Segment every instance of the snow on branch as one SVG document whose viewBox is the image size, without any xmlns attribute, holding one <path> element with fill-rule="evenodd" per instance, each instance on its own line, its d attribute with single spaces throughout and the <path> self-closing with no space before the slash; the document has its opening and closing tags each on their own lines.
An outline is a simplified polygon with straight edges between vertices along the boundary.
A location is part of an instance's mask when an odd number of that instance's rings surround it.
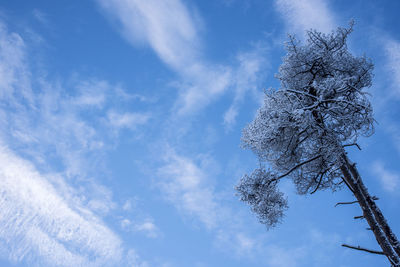
<svg viewBox="0 0 400 267">
<path fill-rule="evenodd" d="M 348 36 L 352 31 L 352 23 L 349 28 L 339 28 L 330 34 L 324 34 L 314 30 L 307 31 L 308 40 L 303 44 L 290 35 L 286 46 L 287 53 L 276 77 L 280 82 L 279 89 L 269 89 L 265 91 L 264 102 L 253 121 L 243 130 L 242 141 L 243 148 L 251 149 L 258 157 L 262 165 L 270 166 L 272 171 L 263 170 L 265 175 L 268 174 L 268 183 L 261 187 L 255 186 L 255 174 L 262 174 L 260 169 L 244 179 L 238 187 L 242 200 L 248 202 L 256 213 L 261 214 L 261 207 L 267 208 L 265 212 L 272 212 L 268 194 L 274 194 L 277 181 L 286 177 L 291 178 L 299 194 L 311 194 L 328 188 L 335 190 L 342 187 L 342 173 L 340 167 L 343 163 L 344 148 L 353 145 L 358 147 L 357 142 L 358 137 L 372 135 L 374 128 L 372 107 L 365 89 L 371 86 L 373 65 L 369 59 L 364 56 L 354 56 L 348 51 L 346 43 Z M 255 194 L 259 199 L 255 202 L 248 199 Z M 267 224 L 274 225 L 274 220 L 266 219 Z M 279 212 L 283 211 L 280 206 Z"/>
</svg>

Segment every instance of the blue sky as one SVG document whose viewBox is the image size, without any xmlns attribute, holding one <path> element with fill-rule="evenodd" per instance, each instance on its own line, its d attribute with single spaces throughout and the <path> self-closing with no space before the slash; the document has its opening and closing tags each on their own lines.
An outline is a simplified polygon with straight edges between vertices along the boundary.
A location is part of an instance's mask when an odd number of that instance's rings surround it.
<svg viewBox="0 0 400 267">
<path fill-rule="evenodd" d="M 298 196 L 290 182 L 282 182 L 282 189 L 288 197 L 289 207 L 282 224 L 268 231 L 235 195 L 234 187 L 242 175 L 257 166 L 256 156 L 240 148 L 241 131 L 252 119 L 262 100 L 263 89 L 280 86 L 274 76 L 285 53 L 283 45 L 288 32 L 304 39 L 304 31 L 313 27 L 326 33 L 355 19 L 355 30 L 349 40 L 350 50 L 357 55 L 367 54 L 375 64 L 373 87 L 369 89 L 377 122 L 375 135 L 359 140 L 363 151 L 349 150 L 352 160 L 356 162 L 371 194 L 379 197 L 378 203 L 395 232 L 400 235 L 399 203 L 400 199 L 400 120 L 400 38 L 399 1 L 257 0 L 148 0 L 38 1 L 0 0 L 0 266 L 230 266 L 298 267 L 303 266 L 387 266 L 386 258 L 340 247 L 341 243 L 379 249 L 365 222 L 352 219 L 362 213 L 358 206 L 333 207 L 336 202 L 354 200 L 349 192 L 319 192 L 310 196 Z"/>
</svg>

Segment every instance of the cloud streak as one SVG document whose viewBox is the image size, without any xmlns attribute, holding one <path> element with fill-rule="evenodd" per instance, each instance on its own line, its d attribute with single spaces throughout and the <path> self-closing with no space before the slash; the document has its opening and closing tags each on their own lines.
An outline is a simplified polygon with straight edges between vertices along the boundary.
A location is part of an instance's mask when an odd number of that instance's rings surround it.
<svg viewBox="0 0 400 267">
<path fill-rule="evenodd" d="M 393 82 L 393 92 L 396 97 L 400 97 L 400 87 L 398 86 L 400 83 L 400 42 L 397 41 L 390 38 L 386 38 L 385 43 L 385 50 L 387 58 L 387 68 L 388 68 L 392 78 Z"/>
<path fill-rule="evenodd" d="M 286 24 L 291 32 L 297 33 L 300 37 L 304 35 L 304 31 L 308 30 L 312 28 L 320 31 L 328 33 L 332 30 L 336 28 L 335 24 L 335 20 L 333 15 L 328 7 L 328 2 L 325 0 L 275 0 L 275 5 L 278 11 L 284 19 Z"/>
<path fill-rule="evenodd" d="M 136 0 L 113 0 L 109 1 L 101 0 L 97 0 L 106 11 L 111 13 L 116 18 L 120 25 L 122 33 L 127 40 L 134 44 L 142 42 L 147 43 L 156 53 L 162 60 L 173 68 L 181 71 L 186 68 L 190 69 L 197 60 L 199 48 L 198 31 L 189 11 L 180 0 L 171 0 L 167 1 L 153 0 L 144 1 Z"/>
<path fill-rule="evenodd" d="M 237 59 L 239 63 L 237 68 L 235 70 L 235 74 L 232 82 L 235 92 L 234 98 L 232 103 L 228 109 L 224 114 L 224 125 L 229 129 L 235 124 L 236 120 L 239 110 L 241 104 L 247 92 L 251 91 L 254 95 L 258 96 L 257 91 L 261 80 L 263 80 L 264 73 L 268 70 L 268 64 L 266 60 L 265 54 L 267 49 L 265 45 L 259 45 L 252 51 L 238 54 Z"/>
<path fill-rule="evenodd" d="M 115 100 L 126 96 L 119 94 L 110 99 L 106 97 L 113 88 L 107 82 L 93 80 L 74 84 L 72 90 L 65 90 L 60 82 L 56 83 L 39 76 L 33 76 L 28 63 L 27 44 L 19 34 L 9 32 L 5 24 L 0 22 L 0 206 L 0 256 L 14 263 L 43 266 L 97 266 L 112 265 L 119 266 L 133 262 L 141 264 L 137 255 L 123 245 L 122 240 L 100 218 L 115 207 L 110 190 L 87 176 L 87 172 L 96 173 L 89 165 L 98 168 L 98 164 L 87 164 L 98 161 L 104 151 L 107 135 L 112 135 L 113 127 L 103 120 Z M 98 116 L 91 116 L 89 111 L 95 109 Z M 114 128 L 122 127 L 117 124 Z M 115 91 L 122 91 L 118 87 Z"/>
<path fill-rule="evenodd" d="M 218 249 L 229 253 L 233 253 L 239 257 L 250 257 L 256 252 L 260 246 L 259 240 L 250 235 L 242 221 L 238 215 L 238 210 L 233 211 L 230 207 L 224 204 L 225 199 L 215 189 L 210 178 L 213 167 L 213 160 L 207 156 L 199 155 L 196 160 L 180 155 L 173 149 L 169 147 L 164 154 L 164 165 L 157 170 L 157 184 L 164 197 L 181 213 L 183 217 L 191 218 L 215 235 L 214 244 Z"/>
<path fill-rule="evenodd" d="M 391 193 L 396 192 L 398 188 L 400 181 L 400 175 L 387 169 L 381 161 L 375 161 L 372 166 L 372 171 L 376 174 L 380 181 L 384 190 Z"/>
<path fill-rule="evenodd" d="M 122 259 L 123 253 L 121 239 L 109 229 L 87 208 L 80 204 L 66 199 L 56 191 L 55 187 L 28 162 L 20 158 L 5 147 L 0 146 L 0 226 L 0 237 L 2 241 L 0 247 L 1 255 L 14 262 L 40 262 L 57 266 L 93 266 L 112 263 L 117 263 Z"/>
<path fill-rule="evenodd" d="M 167 1 L 157 0 L 142 1 L 136 0 L 131 1 L 123 0 L 114 0 L 110 1 L 98 0 L 98 3 L 102 6 L 106 13 L 117 20 L 120 30 L 125 38 L 133 44 L 144 43 L 150 46 L 162 61 L 178 73 L 182 77 L 182 82 L 178 84 L 179 92 L 179 97 L 174 108 L 178 114 L 183 115 L 197 110 L 205 106 L 213 99 L 225 91 L 230 86 L 231 70 L 225 67 L 206 63 L 203 56 L 201 41 L 199 37 L 199 21 L 195 19 L 192 12 L 179 0 L 171 0 Z"/>
<path fill-rule="evenodd" d="M 216 202 L 213 188 L 207 185 L 207 176 L 196 164 L 189 159 L 178 155 L 171 148 L 164 156 L 165 165 L 158 169 L 158 174 L 161 178 L 158 183 L 161 189 L 165 194 L 168 200 L 174 204 L 178 209 L 184 212 L 196 217 L 209 229 L 215 228 L 218 224 L 218 205 Z"/>
<path fill-rule="evenodd" d="M 209 63 L 204 57 L 200 35 L 201 22 L 195 12 L 191 12 L 180 0 L 152 0 L 146 1 L 134 0 L 130 1 L 126 0 L 97 0 L 104 12 L 117 21 L 119 30 L 128 41 L 135 45 L 143 43 L 151 47 L 162 61 L 179 74 L 181 81 L 175 84 L 179 90 L 179 95 L 173 110 L 180 115 L 187 115 L 199 110 L 207 105 L 229 89 L 249 85 L 251 78 L 251 72 L 242 76 L 245 81 L 238 81 L 237 74 L 241 75 L 244 70 L 243 66 L 247 64 L 239 56 L 238 71 L 233 67 Z M 241 96 L 245 90 L 240 88 L 238 96 L 225 117 L 225 124 L 233 124 L 235 119 Z"/>
</svg>

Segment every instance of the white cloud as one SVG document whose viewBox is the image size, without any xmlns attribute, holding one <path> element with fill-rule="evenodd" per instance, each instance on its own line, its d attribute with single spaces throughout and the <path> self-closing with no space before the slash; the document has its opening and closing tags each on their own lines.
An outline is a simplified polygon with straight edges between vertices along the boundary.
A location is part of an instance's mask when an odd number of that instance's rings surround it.
<svg viewBox="0 0 400 267">
<path fill-rule="evenodd" d="M 86 191 L 87 191 L 85 195 L 87 196 L 87 205 L 90 209 L 98 214 L 104 215 L 108 214 L 111 210 L 115 209 L 117 205 L 114 203 L 113 199 L 113 195 L 111 190 L 104 186 L 91 181 L 90 183 L 86 184 Z"/>
<path fill-rule="evenodd" d="M 167 199 L 173 203 L 178 209 L 184 212 L 196 217 L 209 229 L 217 227 L 218 221 L 218 206 L 215 201 L 214 190 L 211 186 L 207 185 L 207 176 L 196 164 L 189 159 L 178 155 L 171 148 L 165 155 L 165 165 L 158 170 L 158 173 L 161 178 L 158 183 L 164 193 L 165 192 Z"/>
<path fill-rule="evenodd" d="M 189 71 L 184 78 L 182 83 L 178 86 L 180 90 L 179 97 L 175 105 L 175 109 L 179 115 L 187 115 L 199 110 L 209 104 L 213 100 L 224 93 L 228 88 L 232 86 L 232 68 L 221 66 L 215 66 L 199 64 L 188 70 Z"/>
<path fill-rule="evenodd" d="M 78 96 L 77 96 L 71 100 L 72 103 L 79 106 L 86 107 L 84 106 L 102 108 L 106 101 L 106 95 L 107 91 L 109 91 L 111 86 L 105 81 L 101 80 L 90 80 L 88 81 L 83 81 L 79 83 L 76 87 L 78 91 Z"/>
<path fill-rule="evenodd" d="M 139 1 L 115 0 L 111 1 L 97 0 L 105 11 L 115 17 L 119 23 L 122 33 L 128 40 L 134 44 L 141 42 L 148 44 L 160 58 L 165 63 L 177 72 L 182 77 L 183 82 L 179 84 L 179 98 L 174 109 L 181 115 L 185 115 L 201 108 L 208 104 L 214 98 L 226 90 L 230 84 L 230 69 L 205 63 L 203 57 L 201 50 L 201 42 L 198 36 L 199 20 L 195 19 L 194 13 L 189 11 L 185 5 L 179 0 L 164 1 L 160 0 Z"/>
<path fill-rule="evenodd" d="M 235 254 L 241 257 L 248 257 L 250 258 L 256 254 L 260 248 L 260 243 L 255 239 L 249 236 L 242 232 L 226 232 L 224 233 L 220 231 L 218 238 L 219 238 L 217 246 L 224 246 L 226 250 L 226 246 L 231 246 L 229 249 L 235 252 Z"/>
<path fill-rule="evenodd" d="M 258 46 L 253 51 L 242 53 L 237 56 L 238 66 L 235 70 L 235 74 L 231 76 L 234 78 L 232 82 L 235 90 L 235 94 L 233 102 L 229 108 L 224 115 L 224 122 L 225 126 L 229 129 L 235 124 L 236 118 L 238 114 L 240 105 L 244 98 L 246 93 L 249 91 L 253 92 L 253 94 L 259 96 L 256 92 L 261 88 L 256 87 L 259 86 L 260 82 L 263 78 L 264 74 L 268 69 L 268 65 L 266 61 L 266 47 Z"/>
<path fill-rule="evenodd" d="M 400 153 L 400 128 L 396 114 L 397 107 L 397 103 L 396 98 L 392 97 L 386 97 L 382 98 L 381 106 L 378 106 L 378 110 L 376 111 L 377 115 L 381 116 L 380 120 L 380 125 L 383 129 L 389 136 L 391 140 L 391 144 L 397 151 L 397 153 Z M 386 113 L 389 110 L 395 112 Z"/>
<path fill-rule="evenodd" d="M 127 230 L 128 230 L 128 227 L 131 226 L 132 222 L 128 219 L 124 218 L 125 219 L 122 219 L 120 223 L 122 228 L 122 229 Z"/>
<path fill-rule="evenodd" d="M 134 129 L 137 125 L 145 123 L 149 117 L 148 113 L 134 112 L 114 112 L 116 105 L 121 110 L 121 101 L 131 101 L 136 99 L 140 96 L 127 94 L 118 86 L 112 86 L 107 81 L 96 79 L 79 80 L 75 77 L 70 83 L 70 88 L 64 88 L 62 81 L 54 82 L 40 75 L 32 76 L 27 60 L 26 45 L 23 39 L 17 33 L 9 33 L 6 26 L 0 23 L 0 100 L 8 105 L 0 105 L 0 135 L 11 148 L 18 148 L 18 152 L 28 155 L 40 167 L 49 168 L 47 162 L 51 160 L 61 161 L 63 170 L 71 176 L 84 176 L 94 169 L 90 166 L 103 166 L 98 164 L 107 148 L 111 147 L 115 139 L 111 139 L 115 131 L 124 128 Z M 96 112 L 87 117 L 88 109 L 96 108 Z M 35 95 L 32 91 L 31 84 L 35 85 Z"/>
<path fill-rule="evenodd" d="M 384 166 L 383 162 L 379 161 L 375 161 L 372 165 L 372 169 L 375 174 L 380 181 L 384 189 L 389 192 L 396 192 L 400 183 L 400 178 L 399 174 L 389 170 Z"/>
<path fill-rule="evenodd" d="M 123 210 L 128 212 L 132 211 L 133 207 L 137 206 L 136 205 L 136 200 L 129 199 L 125 201 L 122 207 Z"/>
<path fill-rule="evenodd" d="M 239 242 L 241 250 L 248 251 L 253 249 L 255 243 L 254 240 L 253 240 L 241 233 L 240 233 L 236 235 Z"/>
<path fill-rule="evenodd" d="M 107 82 L 92 80 L 85 82 L 73 82 L 78 85 L 67 90 L 62 86 L 62 82 L 52 82 L 40 76 L 33 77 L 27 64 L 26 43 L 17 33 L 9 33 L 6 26 L 0 22 L 0 102 L 8 104 L 0 106 L 0 201 L 0 256 L 13 262 L 57 266 L 80 266 L 117 265 L 126 264 L 125 250 L 119 237 L 103 223 L 98 214 L 105 215 L 115 207 L 110 190 L 96 182 L 94 178 L 88 178 L 87 173 L 98 174 L 101 158 L 107 139 L 107 125 L 101 124 L 106 112 L 104 107 L 113 101 L 104 96 L 111 87 Z M 88 118 L 85 113 L 88 106 L 100 109 L 96 116 Z M 43 176 L 44 171 L 58 174 Z M 35 94 L 32 93 L 31 84 L 35 84 Z M 138 262 L 137 255 L 132 261 Z M 22 155 L 30 161 L 22 159 Z M 123 96 L 117 94 L 118 99 Z"/>
<path fill-rule="evenodd" d="M 115 102 L 121 103 L 134 101 L 147 102 L 155 102 L 156 99 L 147 97 L 139 94 L 131 93 L 126 92 L 120 85 L 116 84 L 111 84 L 107 81 L 94 78 L 82 80 L 75 76 L 73 80 L 75 84 L 74 87 L 74 95 L 68 99 L 70 105 L 78 106 L 76 108 L 82 109 L 87 108 L 96 108 L 101 110 L 104 109 L 111 104 Z"/>
<path fill-rule="evenodd" d="M 393 87 L 394 95 L 398 97 L 400 96 L 400 86 L 399 88 L 400 80 L 400 42 L 397 41 L 389 38 L 388 37 L 385 41 L 385 48 L 387 59 L 387 66 L 391 75 L 391 77 L 393 81 Z"/>
<path fill-rule="evenodd" d="M 49 22 L 48 17 L 43 11 L 36 8 L 32 10 L 32 14 L 34 17 L 36 19 L 41 23 L 44 25 L 49 25 Z"/>
<path fill-rule="evenodd" d="M 303 233 L 308 243 L 289 247 L 270 235 L 259 232 L 255 235 L 249 232 L 249 221 L 243 223 L 240 209 L 232 210 L 231 206 L 224 205 L 227 200 L 213 187 L 209 177 L 212 171 L 199 160 L 192 159 L 178 154 L 175 150 L 168 148 L 164 154 L 164 166 L 157 170 L 157 182 L 160 188 L 160 192 L 186 217 L 192 218 L 203 225 L 215 236 L 214 245 L 220 250 L 235 256 L 251 259 L 264 255 L 260 258 L 267 266 L 284 267 L 303 266 L 305 262 L 312 262 L 307 259 L 313 258 L 313 262 L 320 262 L 324 264 L 328 261 L 325 253 L 330 253 L 335 248 L 340 237 L 336 234 L 326 233 L 313 229 L 308 233 Z M 315 252 L 321 245 L 326 249 L 322 252 Z"/>
<path fill-rule="evenodd" d="M 268 246 L 266 250 L 267 254 L 267 260 L 268 266 L 273 267 L 294 267 L 299 266 L 299 259 L 303 258 L 305 253 L 305 249 L 302 247 L 288 249 L 277 246 L 271 245 L 272 246 Z"/>
<path fill-rule="evenodd" d="M 13 62 L 14 58 L 4 57 L 0 64 L 0 76 L 12 77 L 6 85 L 1 87 L 0 96 L 1 101 L 8 102 L 8 106 L 0 105 L 0 133 L 5 142 L 11 147 L 18 147 L 18 151 L 28 155 L 39 164 L 47 168 L 46 159 L 53 157 L 61 160 L 67 172 L 73 175 L 81 175 L 83 170 L 87 170 L 89 158 L 86 153 L 104 148 L 104 139 L 99 136 L 95 127 L 100 127 L 92 121 L 85 120 L 81 115 L 79 108 L 74 105 L 76 102 L 74 98 L 66 94 L 66 90 L 58 83 L 49 82 L 39 77 L 35 77 L 35 83 L 39 85 L 36 94 L 32 94 L 31 85 L 32 76 L 25 60 L 25 50 L 23 45 L 15 53 L 23 57 L 17 62 Z M 7 46 L 14 46 L 6 41 L 16 34 L 4 34 L 0 39 L 0 54 L 12 53 Z M 21 78 L 21 83 L 13 81 Z M 0 78 L 0 83 L 5 81 Z"/>
<path fill-rule="evenodd" d="M 134 222 L 132 220 L 125 218 L 123 218 L 120 222 L 121 228 L 126 231 L 129 232 L 137 232 L 142 233 L 148 237 L 151 238 L 156 238 L 160 236 L 160 231 L 159 229 L 151 218 L 146 218 L 145 220 L 141 220 L 141 222 Z M 139 219 L 134 220 L 139 221 Z"/>
<path fill-rule="evenodd" d="M 18 94 L 26 100 L 31 101 L 33 96 L 31 88 L 30 77 L 31 75 L 26 66 L 25 51 L 25 44 L 21 36 L 16 33 L 8 33 L 7 26 L 0 22 L 0 89 L 0 99 L 4 99 L 4 101 L 13 101 L 14 94 Z"/>
<path fill-rule="evenodd" d="M 85 266 L 102 264 L 117 263 L 122 259 L 123 251 L 121 240 L 109 229 L 87 208 L 74 201 L 69 201 L 59 194 L 51 184 L 28 162 L 20 158 L 3 146 L 0 149 L 0 233 L 0 249 L 2 256 L 14 262 L 27 261 L 42 262 L 56 266 L 70 266 L 74 265 Z"/>
<path fill-rule="evenodd" d="M 196 225 L 199 221 L 204 227 L 215 235 L 214 244 L 219 250 L 234 254 L 235 256 L 251 258 L 255 251 L 259 248 L 260 244 L 259 240 L 254 239 L 248 232 L 240 217 L 237 210 L 233 211 L 230 207 L 224 204 L 224 200 L 220 194 L 214 187 L 210 177 L 213 168 L 215 168 L 213 160 L 208 157 L 200 156 L 195 160 L 177 154 L 173 149 L 169 148 L 164 155 L 164 166 L 157 170 L 158 178 L 157 183 L 164 197 L 176 207 L 185 218 L 192 218 Z"/>
<path fill-rule="evenodd" d="M 120 113 L 113 110 L 110 110 L 107 115 L 109 123 L 114 127 L 118 129 L 121 128 L 135 129 L 138 125 L 144 124 L 149 120 L 150 116 L 149 114 L 137 113 L 126 112 Z"/>
<path fill-rule="evenodd" d="M 237 88 L 251 81 L 250 73 L 244 73 L 249 66 L 239 57 L 241 65 L 237 73 L 232 67 L 209 63 L 204 58 L 199 31 L 201 23 L 195 12 L 191 12 L 180 0 L 150 0 L 146 1 L 134 0 L 130 1 L 126 0 L 97 0 L 105 12 L 118 20 L 118 26 L 124 37 L 133 44 L 144 43 L 150 46 L 163 62 L 176 71 L 180 76 L 182 80 L 176 84 L 179 90 L 179 96 L 173 109 L 180 115 L 188 115 L 204 107 L 230 88 Z M 236 115 L 239 100 L 235 100 L 226 118 L 227 124 L 232 124 Z M 244 82 L 238 81 L 237 74 L 244 78 Z"/>
<path fill-rule="evenodd" d="M 148 219 L 144 221 L 145 222 L 135 224 L 134 227 L 134 231 L 142 232 L 146 234 L 146 236 L 150 237 L 151 238 L 155 238 L 159 236 L 159 230 L 152 220 Z"/>
<path fill-rule="evenodd" d="M 327 33 L 336 28 L 335 24 L 335 20 L 333 15 L 329 8 L 327 0 L 275 0 L 276 7 L 283 17 L 291 33 L 295 33 L 299 35 L 299 36 L 303 36 L 305 30 L 314 29 Z"/>
<path fill-rule="evenodd" d="M 98 0 L 105 11 L 110 13 L 116 17 L 121 27 L 121 30 L 126 39 L 133 43 L 142 42 L 149 44 L 152 48 L 163 61 L 175 69 L 183 70 L 183 68 L 192 66 L 196 59 L 198 52 L 198 46 L 197 29 L 189 11 L 180 0 L 171 0 L 167 1 L 157 0 L 149 0 L 145 1 L 135 0 L 114 0 L 108 1 L 102 0 Z"/>
<path fill-rule="evenodd" d="M 148 267 L 150 266 L 148 262 L 141 260 L 141 259 L 138 254 L 137 254 L 135 250 L 131 249 L 128 252 L 127 261 L 127 265 L 135 267 Z"/>
</svg>

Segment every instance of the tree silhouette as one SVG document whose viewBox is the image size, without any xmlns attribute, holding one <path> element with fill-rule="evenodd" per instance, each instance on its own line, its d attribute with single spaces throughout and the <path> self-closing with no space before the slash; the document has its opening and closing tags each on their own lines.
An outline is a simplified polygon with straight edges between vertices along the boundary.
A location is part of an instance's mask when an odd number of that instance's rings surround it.
<svg viewBox="0 0 400 267">
<path fill-rule="evenodd" d="M 262 223 L 270 227 L 275 226 L 280 221 L 287 206 L 287 202 L 282 193 L 278 191 L 277 184 L 282 178 L 291 178 L 296 187 L 298 194 L 312 194 L 319 190 L 328 189 L 337 190 L 344 186 L 352 192 L 357 200 L 340 204 L 358 203 L 362 209 L 363 215 L 383 251 L 374 251 L 357 246 L 343 245 L 347 247 L 387 256 L 392 266 L 400 267 L 400 245 L 375 202 L 376 198 L 370 196 L 358 172 L 355 164 L 350 161 L 345 150 L 347 146 L 358 146 L 357 142 L 358 136 L 370 136 L 374 130 L 374 121 L 371 105 L 364 89 L 371 86 L 373 63 L 364 56 L 355 58 L 347 49 L 346 41 L 353 28 L 353 22 L 349 28 L 339 28 L 330 34 L 324 34 L 315 30 L 308 31 L 306 44 L 302 44 L 290 35 L 286 44 L 287 54 L 276 76 L 280 81 L 280 88 L 276 90 L 270 89 L 265 92 L 265 99 L 254 120 L 243 130 L 242 143 L 244 148 L 250 149 L 259 157 L 260 165 L 252 174 L 244 176 L 236 188 L 242 200 L 250 205 Z M 265 164 L 271 168 L 265 169 Z"/>
</svg>

